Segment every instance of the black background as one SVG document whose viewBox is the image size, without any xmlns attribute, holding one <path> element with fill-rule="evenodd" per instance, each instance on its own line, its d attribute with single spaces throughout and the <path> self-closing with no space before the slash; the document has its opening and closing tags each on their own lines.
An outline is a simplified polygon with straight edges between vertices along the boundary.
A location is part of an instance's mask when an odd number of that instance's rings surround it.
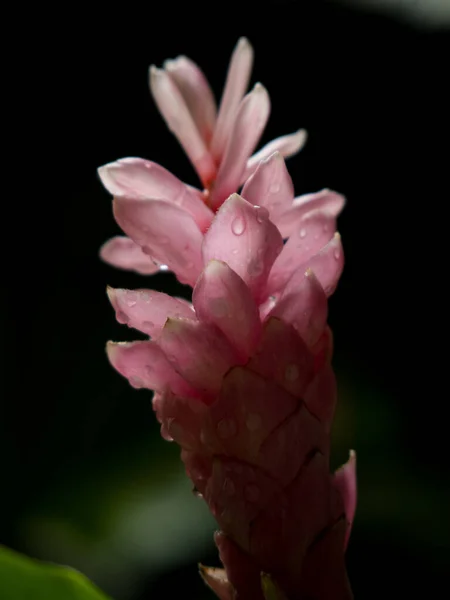
<svg viewBox="0 0 450 600">
<path fill-rule="evenodd" d="M 262 141 L 305 127 L 310 135 L 306 148 L 288 163 L 297 195 L 327 187 L 343 192 L 349 201 L 339 222 L 347 260 L 345 272 L 331 306 L 331 323 L 336 335 L 336 365 L 348 376 L 390 397 L 402 426 L 391 440 L 380 436 L 368 457 L 359 456 L 360 485 L 371 480 L 371 464 L 389 463 L 394 454 L 406 456 L 413 492 L 404 508 L 411 516 L 410 536 L 391 533 L 387 525 L 378 531 L 355 528 L 347 559 L 356 598 L 431 596 L 448 583 L 444 572 L 449 558 L 448 483 L 448 398 L 446 317 L 448 166 L 448 62 L 450 49 L 448 32 L 423 30 L 382 17 L 363 14 L 322 2 L 235 3 L 179 6 L 169 3 L 111 6 L 100 13 L 70 5 L 26 16 L 26 24 L 13 26 L 13 80 L 6 93 L 15 110 L 3 114 L 5 131 L 12 127 L 15 137 L 6 149 L 13 165 L 6 167 L 3 206 L 3 256 L 2 367 L 2 482 L 1 543 L 28 552 L 19 524 L 38 496 L 62 475 L 98 459 L 115 448 L 126 448 L 130 438 L 156 431 L 148 398 L 137 395 L 111 370 L 104 355 L 105 340 L 137 337 L 115 323 L 104 292 L 106 286 L 141 287 L 141 277 L 112 269 L 98 260 L 98 248 L 107 238 L 120 232 L 111 215 L 110 199 L 97 178 L 96 167 L 126 155 L 154 159 L 192 185 L 197 183 L 193 170 L 158 113 L 147 89 L 148 64 L 161 65 L 164 59 L 184 53 L 202 66 L 217 96 L 222 88 L 229 56 L 239 36 L 248 36 L 256 52 L 253 82 L 262 81 L 272 97 L 272 115 Z M 144 584 L 132 600 L 159 596 L 189 585 L 193 595 L 199 590 L 193 559 L 174 580 L 172 571 Z M 414 497 L 432 476 L 439 494 L 424 509 Z M 181 290 L 170 275 L 157 275 L 147 286 L 178 294 Z M 438 533 L 422 547 L 413 527 L 426 528 L 432 516 Z M 364 429 L 350 435 L 351 444 L 365 437 Z"/>
</svg>

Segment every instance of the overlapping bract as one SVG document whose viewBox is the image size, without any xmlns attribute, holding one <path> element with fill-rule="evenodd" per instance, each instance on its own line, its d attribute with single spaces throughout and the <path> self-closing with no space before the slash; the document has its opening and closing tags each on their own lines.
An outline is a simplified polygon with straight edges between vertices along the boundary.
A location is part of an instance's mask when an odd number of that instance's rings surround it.
<svg viewBox="0 0 450 600">
<path fill-rule="evenodd" d="M 198 493 L 203 496 L 220 526 L 216 541 L 225 570 L 202 568 L 202 576 L 220 598 L 260 598 L 270 585 L 290 599 L 342 600 L 352 598 L 344 563 L 344 554 L 356 506 L 355 454 L 333 477 L 329 473 L 329 437 L 336 401 L 336 380 L 331 366 L 332 336 L 327 324 L 328 298 L 334 291 L 343 268 L 343 252 L 335 221 L 344 204 L 344 197 L 328 189 L 296 198 L 282 155 L 298 150 L 300 134 L 277 139 L 250 159 L 269 109 L 267 92 L 260 85 L 244 98 L 252 62 L 252 51 L 246 39 L 240 41 L 233 55 L 219 114 L 205 77 L 194 63 L 184 57 L 165 63 L 165 70 L 151 69 L 151 88 L 160 111 L 188 154 L 206 189 L 201 193 L 153 162 L 130 158 L 100 168 L 101 181 L 114 196 L 114 217 L 128 237 L 114 238 L 103 247 L 102 256 L 115 265 L 149 275 L 164 266 L 193 287 L 192 303 L 152 290 L 107 289 L 118 320 L 150 336 L 146 341 L 107 344 L 109 360 L 134 387 L 155 390 L 153 403 L 164 437 L 181 445 L 183 461 Z M 241 194 L 234 193 L 244 183 Z"/>
</svg>

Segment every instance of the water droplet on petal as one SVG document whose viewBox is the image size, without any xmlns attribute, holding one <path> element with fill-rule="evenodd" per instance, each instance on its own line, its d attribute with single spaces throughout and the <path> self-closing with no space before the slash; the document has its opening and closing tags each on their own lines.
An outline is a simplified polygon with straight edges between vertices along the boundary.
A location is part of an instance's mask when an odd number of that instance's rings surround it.
<svg viewBox="0 0 450 600">
<path fill-rule="evenodd" d="M 237 254 L 239 250 L 236 248 L 232 250 L 232 254 L 235 255 Z"/>
<path fill-rule="evenodd" d="M 212 314 L 216 317 L 225 317 L 228 311 L 228 306 L 227 301 L 223 298 L 212 298 L 210 301 L 210 307 Z"/>
<path fill-rule="evenodd" d="M 278 182 L 273 182 L 269 187 L 269 194 L 275 194 L 279 192 L 280 190 L 280 183 Z"/>
<path fill-rule="evenodd" d="M 292 364 L 293 365 L 288 365 L 285 370 L 285 379 L 290 382 L 292 382 L 298 379 L 299 375 L 299 370 L 297 366 Z"/>
<path fill-rule="evenodd" d="M 231 419 L 221 419 L 217 425 L 217 429 L 219 437 L 223 439 L 227 439 L 232 437 L 236 434 L 237 430 L 236 423 Z"/>
<path fill-rule="evenodd" d="M 169 269 L 168 265 L 162 264 L 161 264 L 159 268 L 160 271 L 164 272 L 169 270 Z"/>
<path fill-rule="evenodd" d="M 130 384 L 134 387 L 138 389 L 144 387 L 144 382 L 139 377 L 135 376 L 131 376 L 129 379 Z"/>
<path fill-rule="evenodd" d="M 233 482 L 229 479 L 228 478 L 224 480 L 223 486 L 223 490 L 226 494 L 230 496 L 234 495 L 235 491 L 235 486 Z"/>
<path fill-rule="evenodd" d="M 327 232 L 329 228 L 327 223 L 326 222 L 323 226 L 323 231 L 326 232 Z"/>
<path fill-rule="evenodd" d="M 173 442 L 173 438 L 170 435 L 165 425 L 166 424 L 162 424 L 160 429 L 161 435 L 163 439 L 169 442 Z"/>
<path fill-rule="evenodd" d="M 245 221 L 243 217 L 236 217 L 233 221 L 231 225 L 232 232 L 237 236 L 239 236 L 243 234 L 245 230 L 246 226 Z"/>
<path fill-rule="evenodd" d="M 260 495 L 260 491 L 258 487 L 254 484 L 249 484 L 245 486 L 244 494 L 246 498 L 249 502 L 253 502 L 253 503 L 258 501 Z"/>
<path fill-rule="evenodd" d="M 334 253 L 334 258 L 337 260 L 339 260 L 340 256 L 340 253 L 338 249 L 335 249 L 333 255 Z"/>
<path fill-rule="evenodd" d="M 305 228 L 301 228 L 299 232 L 299 237 L 303 239 L 304 238 L 306 237 L 307 233 L 306 229 Z"/>
<path fill-rule="evenodd" d="M 155 326 L 153 322 L 149 321 L 143 321 L 141 327 L 141 329 L 145 332 L 150 334 L 153 333 L 154 328 Z"/>
<path fill-rule="evenodd" d="M 269 214 L 268 210 L 264 207 L 259 206 L 255 206 L 256 218 L 258 223 L 262 223 L 268 220 L 269 216 Z"/>
<path fill-rule="evenodd" d="M 247 272 L 250 277 L 257 277 L 262 274 L 262 273 L 264 269 L 264 262 L 257 258 L 256 259 L 252 259 L 249 263 L 247 268 Z"/>
<path fill-rule="evenodd" d="M 116 314 L 116 318 L 119 323 L 124 324 L 128 324 L 128 322 L 129 320 L 127 315 L 122 311 L 117 311 Z"/>
<path fill-rule="evenodd" d="M 254 413 L 250 413 L 247 417 L 245 422 L 247 427 L 249 431 L 253 432 L 257 430 L 261 427 L 262 423 L 262 419 L 260 415 Z"/>
<path fill-rule="evenodd" d="M 127 306 L 130 308 L 134 308 L 132 307 L 136 306 L 137 302 L 135 300 L 131 300 L 131 299 L 127 301 Z"/>
<path fill-rule="evenodd" d="M 146 302 L 150 302 L 151 298 L 151 296 L 149 292 L 141 292 L 141 298 Z"/>
</svg>

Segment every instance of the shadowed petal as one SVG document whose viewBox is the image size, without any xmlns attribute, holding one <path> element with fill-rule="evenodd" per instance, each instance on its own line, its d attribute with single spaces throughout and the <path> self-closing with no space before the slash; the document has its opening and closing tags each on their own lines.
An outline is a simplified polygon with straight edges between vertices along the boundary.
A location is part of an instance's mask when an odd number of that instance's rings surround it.
<svg viewBox="0 0 450 600">
<path fill-rule="evenodd" d="M 160 347 L 153 341 L 137 341 L 135 342 L 119 343 L 107 342 L 107 355 L 113 367 L 122 375 L 127 378 L 132 386 L 136 388 L 146 388 L 158 391 L 162 391 L 168 387 L 176 394 L 195 397 L 199 394 L 173 369 Z"/>
<path fill-rule="evenodd" d="M 203 580 L 219 598 L 221 600 L 234 600 L 235 594 L 232 586 L 228 579 L 224 569 L 209 567 L 199 564 L 199 571 Z"/>
<path fill-rule="evenodd" d="M 351 449 L 348 462 L 346 463 L 337 470 L 334 476 L 334 484 L 341 495 L 344 504 L 345 514 L 347 524 L 345 536 L 344 549 L 347 546 L 356 510 L 357 498 L 356 465 L 356 453 Z"/>
<path fill-rule="evenodd" d="M 300 223 L 306 214 L 314 210 L 321 210 L 337 217 L 341 211 L 345 204 L 345 199 L 342 195 L 327 189 L 315 193 L 302 195 L 294 199 L 293 203 L 290 209 L 280 216 L 277 220 L 277 225 L 284 239 L 289 237 L 300 229 Z"/>
<path fill-rule="evenodd" d="M 206 400 L 214 400 L 220 388 L 223 376 L 233 364 L 239 364 L 239 359 L 225 337 L 217 330 L 208 325 L 190 320 L 174 319 L 169 318 L 160 334 L 159 343 L 176 371 L 188 382 L 203 393 Z"/>
<path fill-rule="evenodd" d="M 198 318 L 202 321 L 217 326 L 232 344 L 243 360 L 247 359 L 255 349 L 259 341 L 261 332 L 261 325 L 258 308 L 255 303 L 249 289 L 242 279 L 224 262 L 212 260 L 208 264 L 197 282 L 193 292 L 193 303 Z"/>
<path fill-rule="evenodd" d="M 201 248 L 203 236 L 193 219 L 186 211 L 165 201 L 157 200 L 138 200 L 120 197 L 114 199 L 113 207 L 116 220 L 121 227 L 136 243 L 140 245 L 145 253 L 151 255 L 174 271 L 181 282 L 193 285 L 202 269 Z"/>
<path fill-rule="evenodd" d="M 250 204 L 263 206 L 268 209 L 271 221 L 276 224 L 277 216 L 290 208 L 294 198 L 294 189 L 292 180 L 286 168 L 284 160 L 279 152 L 275 152 L 266 159 L 260 162 L 253 175 L 249 178 L 245 184 L 241 194 Z"/>
<path fill-rule="evenodd" d="M 104 243 L 100 250 L 100 257 L 106 262 L 118 268 L 128 270 L 132 270 L 144 275 L 148 275 L 159 272 L 160 264 L 142 251 L 141 247 L 135 243 L 132 239 L 124 236 L 116 236 Z"/>
<path fill-rule="evenodd" d="M 308 347 L 313 347 L 319 339 L 325 329 L 328 313 L 328 307 L 327 298 L 321 284 L 315 276 L 313 272 L 309 269 L 302 275 L 301 271 L 296 272 L 295 280 L 293 279 L 289 287 L 282 295 L 270 313 L 268 318 L 273 317 L 277 317 L 286 323 L 291 323 Z"/>
<path fill-rule="evenodd" d="M 326 433 L 330 432 L 332 422 L 334 415 L 337 398 L 336 378 L 330 363 L 326 361 L 316 375 L 304 393 L 304 401 L 309 410 L 321 423 Z"/>
<path fill-rule="evenodd" d="M 227 77 L 221 101 L 219 111 L 211 145 L 211 152 L 217 164 L 221 161 L 226 145 L 232 124 L 239 105 L 247 89 L 252 69 L 254 52 L 252 47 L 246 38 L 242 37 L 239 40 L 233 52 L 228 70 Z"/>
<path fill-rule="evenodd" d="M 172 317 L 196 319 L 194 311 L 190 307 L 188 302 L 175 298 L 163 293 L 151 290 L 137 290 L 115 289 L 108 287 L 107 292 L 111 303 L 116 312 L 116 316 L 118 321 L 143 332 L 155 338 L 159 334 L 168 318 Z"/>
<path fill-rule="evenodd" d="M 227 263 L 244 281 L 250 289 L 254 298 L 258 300 L 262 292 L 269 272 L 276 258 L 281 251 L 283 246 L 282 239 L 276 227 L 269 221 L 267 210 L 262 207 L 254 207 L 237 194 L 233 194 L 222 206 L 218 212 L 209 230 L 205 235 L 202 249 L 204 264 L 213 259 L 220 260 Z"/>
<path fill-rule="evenodd" d="M 216 169 L 212 158 L 181 93 L 171 76 L 163 70 L 151 65 L 149 76 L 150 88 L 156 104 L 166 122 L 169 129 L 178 139 L 196 170 L 205 187 L 215 177 Z"/>
<path fill-rule="evenodd" d="M 97 170 L 105 188 L 115 197 L 127 197 L 137 199 L 155 199 L 168 201 L 186 210 L 194 219 L 202 231 L 206 230 L 213 218 L 213 214 L 203 201 L 200 191 L 185 184 L 163 167 L 153 162 L 138 158 L 126 158 L 104 165 Z"/>
<path fill-rule="evenodd" d="M 290 393 L 297 397 L 301 397 L 313 376 L 313 358 L 306 345 L 291 325 L 287 324 L 276 318 L 272 318 L 264 323 L 262 340 L 260 346 L 248 364 L 248 368 L 260 374 L 267 379 L 273 379 L 282 387 Z"/>
<path fill-rule="evenodd" d="M 252 174 L 262 160 L 266 159 L 274 152 L 278 151 L 283 157 L 287 158 L 295 154 L 301 150 L 305 144 L 307 139 L 307 132 L 303 128 L 294 133 L 282 136 L 273 140 L 267 144 L 252 156 L 248 159 L 245 171 L 241 183 L 243 184 Z"/>
<path fill-rule="evenodd" d="M 211 89 L 205 76 L 197 64 L 185 56 L 180 56 L 173 60 L 169 60 L 164 63 L 164 67 L 174 81 L 182 95 L 200 134 L 207 145 L 208 145 L 212 137 L 216 119 L 216 103 Z"/>
<path fill-rule="evenodd" d="M 270 113 L 270 99 L 266 90 L 259 82 L 249 94 L 245 96 L 240 105 L 235 119 L 233 123 L 223 158 L 221 162 L 217 176 L 211 191 L 210 204 L 213 209 L 217 209 L 227 197 L 239 188 L 243 172 L 244 172 L 247 160 L 257 144 L 263 131 Z"/>
<path fill-rule="evenodd" d="M 272 294 L 284 287 L 294 271 L 322 249 L 332 238 L 336 228 L 336 219 L 334 215 L 322 211 L 316 210 L 305 215 L 298 224 L 298 230 L 290 236 L 276 260 L 270 273 L 267 284 L 267 294 Z"/>
</svg>

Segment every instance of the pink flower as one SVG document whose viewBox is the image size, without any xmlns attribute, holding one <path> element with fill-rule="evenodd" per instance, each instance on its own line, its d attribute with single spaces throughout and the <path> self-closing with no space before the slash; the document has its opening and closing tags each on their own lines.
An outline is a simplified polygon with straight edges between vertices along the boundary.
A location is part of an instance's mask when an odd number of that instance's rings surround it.
<svg viewBox="0 0 450 600">
<path fill-rule="evenodd" d="M 222 530 L 215 538 L 226 571 L 202 569 L 203 577 L 221 598 L 232 598 L 235 590 L 240 598 L 262 598 L 261 573 L 269 573 L 275 585 L 289 598 L 346 599 L 352 597 L 344 566 L 344 553 L 356 505 L 355 456 L 334 476 L 329 475 L 329 438 L 336 400 L 336 381 L 331 367 L 332 339 L 327 324 L 327 297 L 333 293 L 343 268 L 343 252 L 339 234 L 335 233 L 336 208 L 344 200 L 333 193 L 325 192 L 305 199 L 289 209 L 297 224 L 287 244 L 264 206 L 254 205 L 235 193 L 224 202 L 199 244 L 196 256 L 196 280 L 191 304 L 151 290 L 108 290 L 119 321 L 150 335 L 152 340 L 121 344 L 108 343 L 108 355 L 112 365 L 136 387 L 155 390 L 153 403 L 164 438 L 175 440 L 182 447 L 182 458 L 196 489 L 204 497 Z M 288 186 L 285 175 L 266 179 L 257 173 L 272 167 L 281 174 L 279 156 L 262 164 L 247 185 L 247 195 L 270 207 L 274 216 L 284 214 L 278 204 L 270 205 L 270 199 Z M 290 223 L 279 219 L 281 229 Z"/>
<path fill-rule="evenodd" d="M 188 238 L 195 247 L 213 219 L 214 213 L 229 195 L 237 191 L 255 171 L 261 162 L 277 152 L 284 156 L 290 156 L 299 151 L 306 141 L 306 132 L 302 130 L 273 140 L 252 156 L 269 116 L 270 104 L 268 93 L 260 83 L 256 84 L 252 91 L 245 95 L 249 80 L 253 61 L 253 50 L 246 38 L 241 38 L 233 52 L 221 103 L 218 112 L 213 95 L 205 76 L 195 63 L 183 56 L 165 63 L 164 69 L 150 68 L 150 87 L 155 101 L 169 128 L 177 137 L 197 171 L 203 187 L 203 192 L 183 183 L 162 167 L 152 162 L 137 158 L 127 158 L 105 165 L 98 170 L 104 185 L 120 203 L 136 201 L 128 205 L 127 215 L 139 201 L 141 206 L 134 211 L 146 219 L 139 226 L 159 231 L 151 246 L 141 241 L 146 237 L 133 226 L 127 227 L 116 212 L 117 221 L 130 238 L 117 237 L 110 240 L 102 247 L 101 255 L 104 260 L 121 268 L 133 269 L 143 274 L 155 273 L 163 263 L 178 272 L 186 269 L 169 264 L 180 250 L 168 251 L 170 261 L 166 261 L 165 238 L 177 236 L 176 231 L 185 230 L 183 241 L 187 244 Z M 188 246 L 186 262 L 196 264 L 195 250 Z M 287 213 L 288 203 L 292 203 L 293 191 L 292 197 L 284 196 L 283 210 Z M 190 274 L 181 274 L 182 280 L 193 283 L 196 279 Z M 281 208 L 274 205 L 273 209 L 281 219 Z M 249 192 L 255 195 L 258 177 Z M 137 218 L 130 218 L 131 222 L 136 223 Z M 169 228 L 168 222 L 177 224 Z"/>
</svg>

